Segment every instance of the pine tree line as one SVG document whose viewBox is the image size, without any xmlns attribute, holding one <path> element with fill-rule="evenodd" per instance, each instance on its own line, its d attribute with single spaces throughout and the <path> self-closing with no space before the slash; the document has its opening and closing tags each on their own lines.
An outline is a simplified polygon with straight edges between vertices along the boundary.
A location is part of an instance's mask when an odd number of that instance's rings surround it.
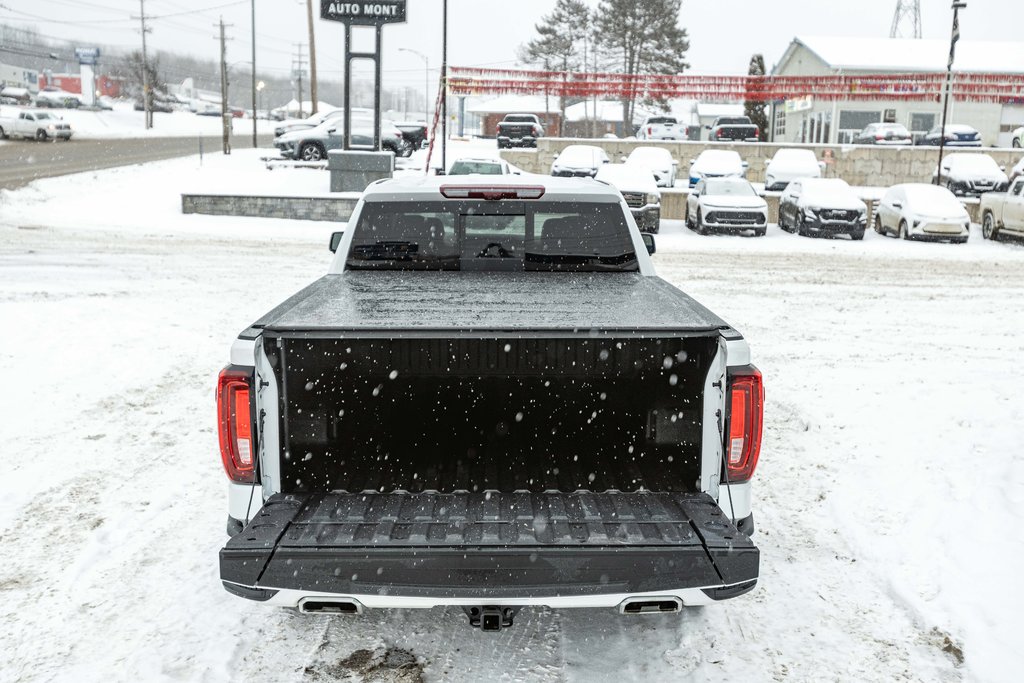
<svg viewBox="0 0 1024 683">
<path fill-rule="evenodd" d="M 606 71 L 628 75 L 647 74 L 681 74 L 689 65 L 684 57 L 690 45 L 687 30 L 679 26 L 682 0 L 602 0 L 593 11 L 581 0 L 557 0 L 554 10 L 536 25 L 537 36 L 521 47 L 520 58 L 523 62 L 547 70 L 568 71 Z M 627 131 L 631 130 L 637 99 L 636 94 L 622 98 L 622 119 Z M 644 100 L 644 104 L 668 109 L 666 99 Z M 566 98 L 561 98 L 560 107 L 563 123 L 565 118 Z"/>
</svg>

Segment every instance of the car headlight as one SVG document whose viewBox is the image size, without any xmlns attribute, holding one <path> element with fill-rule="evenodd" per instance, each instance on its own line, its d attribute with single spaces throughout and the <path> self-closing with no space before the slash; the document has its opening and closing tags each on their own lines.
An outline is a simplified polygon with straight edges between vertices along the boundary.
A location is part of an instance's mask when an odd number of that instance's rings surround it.
<svg viewBox="0 0 1024 683">
<path fill-rule="evenodd" d="M 557 165 L 553 165 L 550 172 L 554 173 L 561 172 L 562 168 L 561 167 Z"/>
<path fill-rule="evenodd" d="M 814 209 L 808 208 L 806 206 L 803 210 L 803 215 L 806 220 L 816 220 L 817 216 Z"/>
<path fill-rule="evenodd" d="M 48 129 L 52 131 L 56 129 L 55 125 L 53 124 L 49 124 L 48 127 Z"/>
<path fill-rule="evenodd" d="M 660 195 L 656 193 L 648 193 L 646 196 L 646 204 L 660 204 Z"/>
</svg>

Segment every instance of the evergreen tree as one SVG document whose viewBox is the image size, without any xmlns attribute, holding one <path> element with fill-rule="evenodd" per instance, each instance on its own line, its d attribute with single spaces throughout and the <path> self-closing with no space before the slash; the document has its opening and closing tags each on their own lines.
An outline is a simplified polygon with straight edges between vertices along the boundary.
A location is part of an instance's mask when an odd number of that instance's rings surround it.
<svg viewBox="0 0 1024 683">
<path fill-rule="evenodd" d="M 744 104 L 744 114 L 750 118 L 751 122 L 758 126 L 760 138 L 762 142 L 767 140 L 769 122 L 766 111 L 766 103 L 762 101 L 747 100 Z M 751 57 L 748 71 L 748 75 L 755 76 L 764 76 L 766 72 L 763 54 L 756 54 Z"/>
<path fill-rule="evenodd" d="M 125 85 L 127 92 L 130 96 L 135 97 L 140 101 L 142 101 L 144 80 L 143 72 L 144 66 L 141 51 L 133 51 L 126 58 L 127 77 Z M 160 70 L 160 59 L 155 55 L 149 57 L 144 65 L 150 89 L 149 96 L 150 107 L 152 108 L 155 95 L 167 95 L 167 86 L 159 76 Z"/>
<path fill-rule="evenodd" d="M 523 46 L 520 51 L 520 59 L 529 64 L 538 65 L 545 70 L 556 70 L 564 72 L 579 71 L 584 67 L 583 61 L 584 41 L 590 28 L 591 19 L 589 7 L 581 0 L 557 0 L 554 10 L 535 26 L 538 35 Z M 565 118 L 566 97 L 560 97 L 561 122 L 563 126 Z"/>
<path fill-rule="evenodd" d="M 681 74 L 689 65 L 684 58 L 689 46 L 687 31 L 678 25 L 681 11 L 681 0 L 601 0 L 594 19 L 596 37 L 616 61 L 616 70 L 626 75 L 649 74 Z M 635 102 L 640 93 L 633 92 L 622 98 L 623 120 L 627 132 L 632 130 Z M 664 108 L 667 104 L 665 97 L 656 97 L 652 99 Z"/>
</svg>

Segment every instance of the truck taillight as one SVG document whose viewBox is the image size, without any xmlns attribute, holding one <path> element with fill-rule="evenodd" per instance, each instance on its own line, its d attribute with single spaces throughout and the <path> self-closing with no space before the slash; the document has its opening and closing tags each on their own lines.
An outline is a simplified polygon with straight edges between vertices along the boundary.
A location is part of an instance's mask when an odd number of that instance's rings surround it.
<svg viewBox="0 0 1024 683">
<path fill-rule="evenodd" d="M 727 476 L 730 483 L 748 481 L 752 476 L 758 461 L 762 435 L 764 392 L 761 372 L 753 366 L 748 366 L 736 372 L 730 372 L 728 403 L 726 453 Z"/>
<path fill-rule="evenodd" d="M 652 135 L 653 133 L 653 126 L 648 126 L 647 133 L 648 135 Z"/>
<path fill-rule="evenodd" d="M 227 366 L 221 372 L 218 379 L 217 401 L 219 442 L 223 464 L 229 479 L 236 482 L 251 483 L 255 481 L 255 473 L 254 460 L 256 452 L 253 430 L 253 417 L 251 400 L 252 370 L 234 366 Z"/>
<path fill-rule="evenodd" d="M 759 138 L 760 133 L 759 131 L 759 127 L 755 125 L 754 130 L 754 137 Z"/>
</svg>

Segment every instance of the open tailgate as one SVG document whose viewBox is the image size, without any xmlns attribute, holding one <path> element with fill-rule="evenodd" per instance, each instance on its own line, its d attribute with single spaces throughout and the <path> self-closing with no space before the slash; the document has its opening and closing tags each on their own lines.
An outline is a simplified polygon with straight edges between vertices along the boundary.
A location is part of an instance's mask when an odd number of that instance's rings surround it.
<svg viewBox="0 0 1024 683">
<path fill-rule="evenodd" d="M 752 588 L 758 576 L 759 552 L 749 538 L 737 530 L 711 497 L 703 493 L 596 493 L 399 492 L 393 493 L 353 493 L 275 494 L 240 533 L 233 537 L 220 552 L 221 577 L 228 591 L 255 599 L 267 599 L 280 589 L 352 595 L 389 595 L 444 598 L 482 598 L 572 596 L 703 588 L 714 598 L 734 596 Z"/>
</svg>

